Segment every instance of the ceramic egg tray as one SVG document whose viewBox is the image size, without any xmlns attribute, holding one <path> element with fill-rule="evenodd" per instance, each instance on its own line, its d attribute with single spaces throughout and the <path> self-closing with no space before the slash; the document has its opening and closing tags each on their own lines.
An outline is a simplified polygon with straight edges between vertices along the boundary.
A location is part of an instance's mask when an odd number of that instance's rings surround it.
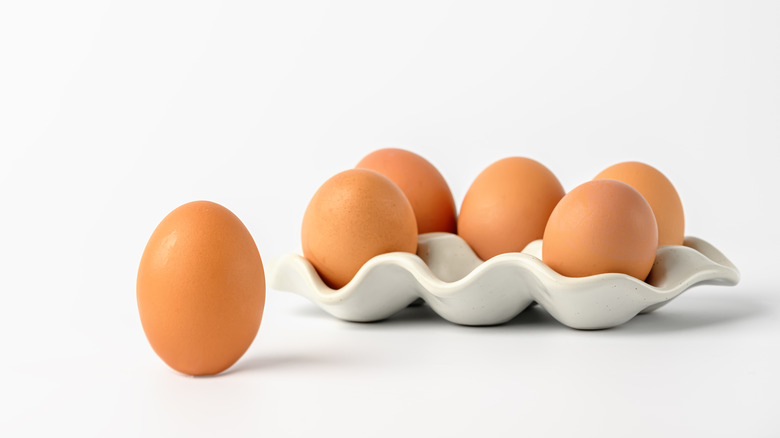
<svg viewBox="0 0 780 438">
<path fill-rule="evenodd" d="M 533 303 L 538 303 L 559 322 L 576 329 L 597 329 L 613 327 L 626 322 L 639 313 L 647 313 L 659 308 L 691 287 L 704 284 L 737 285 L 740 276 L 736 267 L 716 248 L 702 239 L 687 236 L 683 246 L 663 246 L 659 248 L 653 268 L 645 282 L 623 274 L 611 273 L 579 278 L 563 277 L 541 262 L 542 240 L 531 242 L 522 252 L 502 254 L 484 262 L 480 260 L 466 242 L 456 235 L 448 233 L 420 234 L 417 255 L 397 252 L 380 255 L 369 260 L 348 284 L 337 290 L 329 288 L 321 279 L 312 265 L 300 255 L 290 254 L 275 260 L 269 268 L 269 286 L 274 289 L 296 293 L 307 298 L 332 315 L 343 320 L 362 322 L 377 321 L 387 318 L 421 298 L 440 316 L 453 323 L 476 326 L 501 324 L 512 319 Z"/>
</svg>

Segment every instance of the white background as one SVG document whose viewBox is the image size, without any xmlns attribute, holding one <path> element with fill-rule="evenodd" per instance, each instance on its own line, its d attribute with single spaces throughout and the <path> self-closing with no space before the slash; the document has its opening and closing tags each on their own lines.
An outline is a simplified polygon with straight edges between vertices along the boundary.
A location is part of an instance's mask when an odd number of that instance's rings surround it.
<svg viewBox="0 0 780 438">
<path fill-rule="evenodd" d="M 358 436 L 776 436 L 780 433 L 780 291 L 777 286 L 780 138 L 780 3 L 772 1 L 544 2 L 231 2 L 227 1 L 67 2 L 5 1 L 0 6 L 0 275 L 0 435 L 153 436 L 157 435 Z M 254 345 L 230 371 L 214 378 L 188 378 L 171 371 L 151 350 L 140 327 L 135 300 L 135 274 L 145 243 L 158 222 L 177 205 L 201 198 L 223 203 L 245 221 L 266 261 L 298 248 L 300 221 L 308 200 L 321 183 L 378 147 L 407 147 L 429 159 L 449 181 L 458 205 L 473 178 L 492 161 L 511 155 L 529 156 L 547 165 L 569 190 L 611 164 L 633 158 L 659 167 L 676 185 L 686 208 L 687 234 L 707 239 L 731 258 L 743 274 L 737 287 L 705 286 L 693 289 L 659 311 L 610 330 L 586 332 L 565 328 L 536 307 L 500 327 L 470 328 L 447 323 L 425 307 L 407 310 L 380 324 L 338 322 L 298 296 L 269 289 L 264 321 Z"/>
</svg>

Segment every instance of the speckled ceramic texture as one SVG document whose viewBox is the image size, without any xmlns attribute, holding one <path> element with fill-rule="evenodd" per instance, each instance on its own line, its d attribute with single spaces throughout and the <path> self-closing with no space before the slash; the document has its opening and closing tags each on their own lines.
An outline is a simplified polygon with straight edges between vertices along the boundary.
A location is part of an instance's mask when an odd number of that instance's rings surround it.
<svg viewBox="0 0 780 438">
<path fill-rule="evenodd" d="M 369 260 L 346 286 L 338 290 L 331 289 L 323 282 L 311 264 L 300 255 L 290 254 L 273 261 L 269 270 L 269 286 L 274 289 L 296 293 L 307 298 L 335 317 L 351 321 L 367 322 L 385 319 L 421 298 L 440 316 L 453 323 L 476 326 L 501 324 L 515 317 L 535 301 L 560 322 L 575 329 L 597 329 L 613 327 L 625 323 L 638 314 L 652 311 L 664 305 L 687 289 L 702 284 L 737 285 L 740 276 L 737 268 L 716 248 L 702 239 L 687 236 L 683 246 L 664 246 L 659 248 L 654 266 L 645 282 L 623 274 L 612 273 L 580 278 L 563 277 L 541 262 L 542 241 L 531 242 L 521 253 L 502 254 L 484 262 L 478 258 L 465 241 L 456 235 L 447 233 L 420 234 L 417 255 L 406 253 L 387 253 Z"/>
</svg>

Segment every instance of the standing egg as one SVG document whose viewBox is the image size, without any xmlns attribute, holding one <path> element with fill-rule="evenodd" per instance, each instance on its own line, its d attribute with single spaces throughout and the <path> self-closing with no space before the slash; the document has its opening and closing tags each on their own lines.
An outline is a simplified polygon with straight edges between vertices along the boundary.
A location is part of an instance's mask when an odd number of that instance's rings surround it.
<svg viewBox="0 0 780 438">
<path fill-rule="evenodd" d="M 209 375 L 216 374 L 230 367 L 244 354 L 254 339 L 261 323 L 265 300 L 265 281 L 262 261 L 252 236 L 237 216 L 221 205 L 206 201 L 197 201 L 180 206 L 167 215 L 153 232 L 142 255 L 137 277 L 137 304 L 144 332 L 153 349 L 165 363 L 179 372 L 190 375 Z"/>
</svg>

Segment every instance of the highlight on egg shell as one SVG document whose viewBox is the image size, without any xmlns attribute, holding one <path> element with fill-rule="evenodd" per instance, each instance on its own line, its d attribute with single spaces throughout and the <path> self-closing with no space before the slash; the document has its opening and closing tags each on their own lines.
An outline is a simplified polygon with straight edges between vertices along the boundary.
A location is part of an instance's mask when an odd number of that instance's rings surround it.
<svg viewBox="0 0 780 438">
<path fill-rule="evenodd" d="M 373 170 L 382 174 L 398 185 L 409 201 L 415 214 L 419 234 L 434 232 L 456 232 L 456 208 L 453 196 L 447 183 L 439 171 L 431 163 L 421 156 L 406 150 L 394 148 L 385 148 L 369 153 L 355 167 Z"/>
<path fill-rule="evenodd" d="M 152 234 L 145 248 L 139 265 L 137 279 L 137 304 L 142 325 L 146 336 L 156 354 L 173 369 L 184 374 L 196 376 L 217 374 L 232 366 L 247 350 L 257 334 L 263 315 L 266 292 L 263 264 L 257 247 L 250 233 L 237 216 L 221 205 L 207 201 L 195 201 L 176 208 L 163 219 Z"/>
<path fill-rule="evenodd" d="M 393 252 L 415 253 L 417 248 L 417 223 L 411 204 L 398 186 L 382 174 L 366 169 L 349 169 L 330 178 L 317 190 L 305 210 L 301 230 L 301 241 L 304 257 L 308 259 L 328 286 L 335 289 L 341 288 L 349 282 L 365 262 L 378 255 Z"/>
</svg>

